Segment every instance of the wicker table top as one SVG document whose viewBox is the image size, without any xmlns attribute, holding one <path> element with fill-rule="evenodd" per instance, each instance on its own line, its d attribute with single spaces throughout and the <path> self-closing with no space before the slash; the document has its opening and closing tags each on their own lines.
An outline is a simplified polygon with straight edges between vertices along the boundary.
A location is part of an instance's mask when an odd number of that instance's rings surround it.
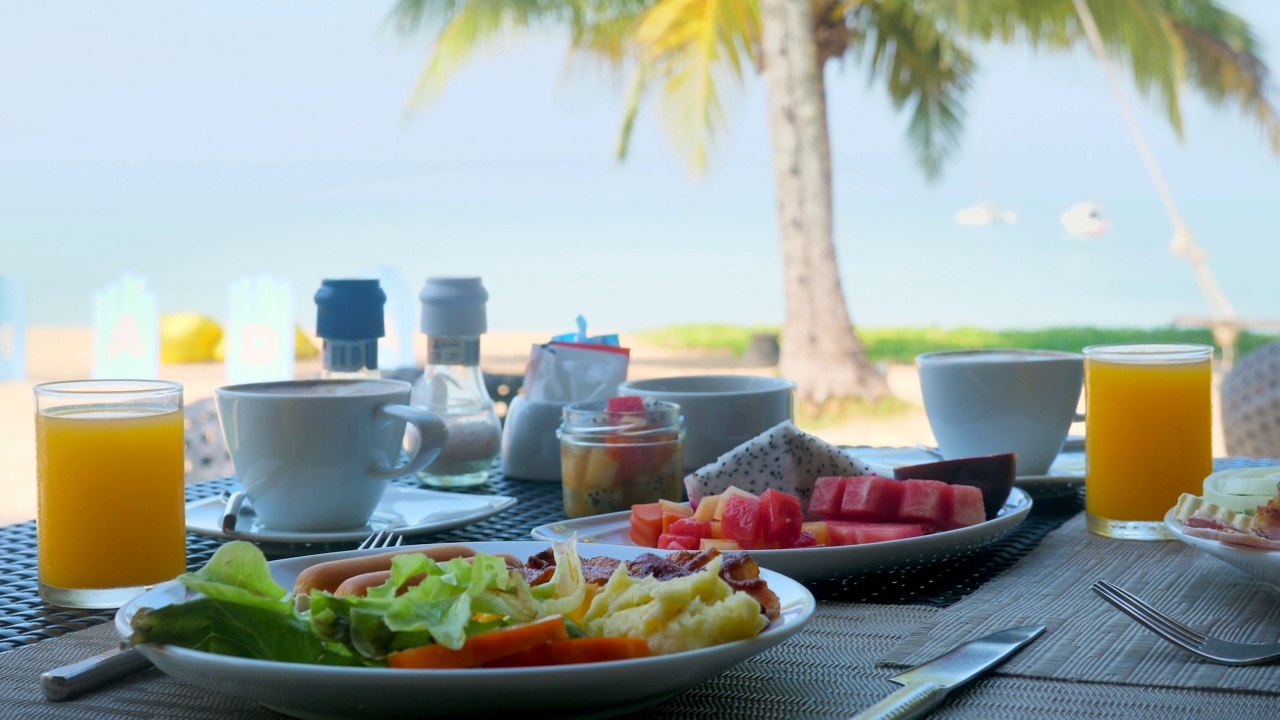
<svg viewBox="0 0 1280 720">
<path fill-rule="evenodd" d="M 986 589 L 1022 575 L 1046 572 L 1045 564 L 1059 566 L 1051 552 L 1064 552 L 1081 532 L 1050 533 L 1079 515 L 1083 504 L 1078 491 L 1051 498 L 1039 498 L 1026 522 L 994 544 L 959 558 L 809 586 L 820 602 L 810 626 L 785 645 L 775 648 L 636 716 L 650 718 L 839 718 L 869 705 L 895 688 L 887 679 L 899 671 L 882 660 L 898 644 L 982 599 Z M 36 680 L 42 670 L 99 652 L 112 644 L 115 634 L 103 625 L 114 612 L 70 611 L 43 605 L 36 592 L 35 525 L 30 522 L 0 528 L 0 718 L 17 717 L 279 717 L 248 701 L 186 685 L 152 669 L 75 702 L 52 704 L 42 701 Z M 994 716 L 1107 718 L 1165 716 L 1271 720 L 1278 696 L 1271 682 L 1247 691 L 1146 683 L 1081 682 L 1057 677 L 1029 677 L 997 671 L 963 689 L 935 712 L 937 717 L 985 718 Z M 462 492 L 510 495 L 520 500 L 516 506 L 496 516 L 453 530 L 413 537 L 416 542 L 457 542 L 528 539 L 532 527 L 564 519 L 559 484 L 511 480 L 494 473 L 485 485 Z M 189 564 L 201 566 L 221 543 L 218 539 L 188 535 Z M 189 501 L 219 494 L 235 482 L 224 478 L 188 487 Z M 1218 469 L 1280 463 L 1274 459 L 1233 458 L 1215 461 Z M 1058 644 L 1071 645 L 1070 635 L 1060 635 Z M 1152 639 L 1150 645 L 1167 652 L 1171 649 Z M 316 547 L 317 552 L 344 548 Z"/>
<path fill-rule="evenodd" d="M 1056 498 L 1037 500 L 1029 517 L 1017 529 L 991 546 L 952 561 L 899 569 L 842 580 L 809 585 L 818 600 L 949 607 L 1029 553 L 1046 534 L 1082 510 L 1082 499 L 1077 492 Z M 36 535 L 35 521 L 0 527 L 0 653 L 109 621 L 115 611 L 72 610 L 53 607 L 41 601 L 37 593 Z M 449 531 L 413 536 L 414 542 L 471 542 L 489 540 L 528 540 L 533 527 L 565 519 L 559 483 L 516 480 L 504 477 L 495 469 L 487 483 L 458 492 L 505 495 L 519 499 L 517 505 L 495 516 Z M 223 540 L 188 533 L 188 564 L 193 569 L 203 566 Z M 218 495 L 237 484 L 229 478 L 188 485 L 187 501 Z M 317 545 L 307 550 L 321 552 L 350 549 L 353 545 Z M 409 487 L 418 486 L 415 479 L 402 479 L 394 482 Z"/>
</svg>

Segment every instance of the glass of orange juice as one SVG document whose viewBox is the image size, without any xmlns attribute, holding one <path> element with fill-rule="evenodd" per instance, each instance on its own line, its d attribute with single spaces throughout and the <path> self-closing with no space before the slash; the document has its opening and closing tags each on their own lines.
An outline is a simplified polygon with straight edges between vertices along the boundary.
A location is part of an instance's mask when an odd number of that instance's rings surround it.
<svg viewBox="0 0 1280 720">
<path fill-rule="evenodd" d="M 186 570 L 182 385 L 164 381 L 88 380 L 39 384 L 35 387 L 38 500 L 37 520 L 39 593 L 46 602 L 63 607 L 100 608 L 118 607 L 156 583 L 172 579 Z"/>
<path fill-rule="evenodd" d="M 1086 505 L 1088 530 L 1098 535 L 1126 539 L 1172 539 L 1162 521 L 1182 493 L 1201 493 L 1204 478 L 1212 472 L 1211 399 L 1211 346 L 1188 344 L 1123 344 L 1085 347 L 1086 433 Z"/>
</svg>

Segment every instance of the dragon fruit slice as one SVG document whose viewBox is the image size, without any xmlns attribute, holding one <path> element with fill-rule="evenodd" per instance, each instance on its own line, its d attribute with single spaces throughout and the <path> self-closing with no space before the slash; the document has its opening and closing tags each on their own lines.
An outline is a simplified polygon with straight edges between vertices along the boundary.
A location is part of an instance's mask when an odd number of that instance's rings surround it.
<svg viewBox="0 0 1280 720">
<path fill-rule="evenodd" d="M 684 482 L 691 502 L 695 507 L 702 497 L 721 493 L 731 485 L 758 495 L 770 488 L 797 496 L 806 511 L 816 478 L 826 476 L 856 476 L 872 474 L 868 466 L 846 454 L 839 448 L 801 431 L 790 420 L 784 422 L 723 454 L 715 461 L 686 476 Z"/>
</svg>

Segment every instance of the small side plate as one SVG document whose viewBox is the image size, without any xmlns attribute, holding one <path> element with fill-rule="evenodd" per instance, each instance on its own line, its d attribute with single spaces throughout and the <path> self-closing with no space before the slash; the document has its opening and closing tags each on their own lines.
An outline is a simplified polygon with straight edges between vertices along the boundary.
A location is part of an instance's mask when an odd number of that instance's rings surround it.
<svg viewBox="0 0 1280 720">
<path fill-rule="evenodd" d="M 216 496 L 188 503 L 186 507 L 186 528 L 192 533 L 226 539 L 241 539 L 267 545 L 292 545 L 358 543 L 377 530 L 394 530 L 406 534 L 437 532 L 462 526 L 491 516 L 514 506 L 517 501 L 511 497 L 444 492 L 391 485 L 366 526 L 322 533 L 279 531 L 264 526 L 252 512 L 252 505 L 247 501 L 240 510 L 236 530 L 229 532 L 223 530 L 224 498 Z"/>
</svg>

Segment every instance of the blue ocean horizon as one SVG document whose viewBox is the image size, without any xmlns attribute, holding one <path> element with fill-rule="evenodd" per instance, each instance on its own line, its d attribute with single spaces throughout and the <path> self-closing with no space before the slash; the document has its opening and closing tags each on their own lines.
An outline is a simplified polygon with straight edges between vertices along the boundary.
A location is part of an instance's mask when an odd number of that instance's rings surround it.
<svg viewBox="0 0 1280 720">
<path fill-rule="evenodd" d="M 727 101 L 731 119 L 707 173 L 692 175 L 673 150 L 655 107 L 641 114 L 627 162 L 612 159 L 622 87 L 605 76 L 565 70 L 562 44 L 538 38 L 466 67 L 436 103 L 407 114 L 409 91 L 430 45 L 397 40 L 386 30 L 384 7 L 313 6 L 292 0 L 263 15 L 246 2 L 188 9 L 130 2 L 68 14 L 33 5 L 0 9 L 0 46 L 33 70 L 14 79 L 16 103 L 0 117 L 0 274 L 25 284 L 32 325 L 88 325 L 93 293 L 126 272 L 143 275 L 157 295 L 161 313 L 197 312 L 225 322 L 230 282 L 265 272 L 292 282 L 298 324 L 314 326 L 313 293 L 325 277 L 367 276 L 378 265 L 395 268 L 414 292 L 432 275 L 479 275 L 490 292 L 489 320 L 492 329 L 568 331 L 580 314 L 599 332 L 627 332 L 680 324 L 778 325 L 785 316 L 765 93 L 759 78 Z M 906 121 L 856 67 L 828 67 L 836 245 L 846 301 L 855 325 L 1029 328 L 1069 325 L 1153 327 L 1212 312 L 1187 261 L 1168 252 L 1173 232 L 1096 61 L 1086 53 L 1038 54 L 1019 48 L 982 47 L 962 145 L 938 183 L 925 182 L 904 134 Z M 1273 290 L 1280 263 L 1280 162 L 1237 108 L 1212 108 L 1192 94 L 1185 97 L 1183 139 L 1129 86 L 1129 97 L 1192 234 L 1239 318 L 1280 319 L 1280 296 Z M 1111 227 L 1106 235 L 1081 240 L 1065 233 L 1058 215 L 1083 200 L 1101 203 Z M 1280 67 L 1280 15 L 1266 0 L 1251 0 L 1235 9 L 1255 24 L 1272 68 Z M 1018 213 L 1015 225 L 960 227 L 954 213 L 982 201 Z"/>
</svg>

